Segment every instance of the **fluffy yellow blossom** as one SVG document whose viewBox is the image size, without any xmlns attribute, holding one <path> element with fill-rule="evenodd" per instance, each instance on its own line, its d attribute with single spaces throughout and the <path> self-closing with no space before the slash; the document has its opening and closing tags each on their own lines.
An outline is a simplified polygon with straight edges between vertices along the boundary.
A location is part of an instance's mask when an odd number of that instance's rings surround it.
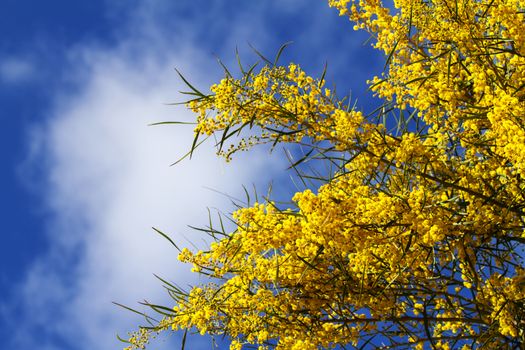
<svg viewBox="0 0 525 350">
<path fill-rule="evenodd" d="M 231 217 L 236 229 L 226 233 L 222 226 L 203 229 L 217 238 L 206 251 L 181 250 L 179 260 L 193 265 L 193 271 L 207 275 L 212 281 L 186 291 L 167 285 L 176 306 L 160 310 L 165 316 L 156 330 L 181 329 L 231 337 L 231 349 L 258 347 L 262 349 L 302 350 L 339 347 L 413 349 L 519 348 L 525 341 L 525 210 L 525 0 L 441 0 L 433 1 L 329 0 L 328 4 L 373 36 L 375 47 L 386 54 L 386 71 L 370 80 L 371 90 L 387 102 L 383 109 L 370 113 L 351 107 L 321 80 L 309 76 L 296 63 L 284 67 L 269 65 L 249 71 L 238 78 L 229 75 L 187 106 L 197 114 L 196 135 L 216 135 L 220 154 L 230 160 L 235 153 L 258 144 L 286 142 L 301 145 L 306 155 L 292 165 L 303 180 L 316 180 L 308 189 L 298 191 L 286 205 L 269 200 L 239 207 Z M 306 162 L 323 159 L 332 167 L 326 177 L 301 165 Z M 131 338 L 136 349 L 144 345 L 142 338 Z"/>
</svg>

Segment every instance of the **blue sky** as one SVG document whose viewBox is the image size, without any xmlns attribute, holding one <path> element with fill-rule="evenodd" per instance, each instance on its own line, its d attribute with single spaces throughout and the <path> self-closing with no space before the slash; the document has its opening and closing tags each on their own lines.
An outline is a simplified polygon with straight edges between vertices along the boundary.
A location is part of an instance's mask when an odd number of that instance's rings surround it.
<svg viewBox="0 0 525 350">
<path fill-rule="evenodd" d="M 183 127 L 147 127 L 149 123 L 165 120 L 191 120 L 192 115 L 182 108 L 166 105 L 184 99 L 178 92 L 183 87 L 174 70 L 179 69 L 193 82 L 204 89 L 222 76 L 216 57 L 233 67 L 236 47 L 247 62 L 255 60 L 248 43 L 271 56 L 284 42 L 294 41 L 281 60 L 298 62 L 312 75 L 318 75 L 328 61 L 327 81 L 336 84 L 339 93 L 352 91 L 365 109 L 370 103 L 365 81 L 381 69 L 381 57 L 366 44 L 367 34 L 354 32 L 350 23 L 328 7 L 325 1 L 292 0 L 236 1 L 178 0 L 51 1 L 3 0 L 0 4 L 0 157 L 2 161 L 0 200 L 2 224 L 2 243 L 0 247 L 0 336 L 4 349 L 120 349 L 115 333 L 123 334 L 141 320 L 111 305 L 111 300 L 133 305 L 142 299 L 170 303 L 152 274 L 156 273 L 184 285 L 200 281 L 176 262 L 176 253 L 149 228 L 155 226 L 169 233 L 183 246 L 203 245 L 203 238 L 185 227 L 205 225 L 208 207 L 230 210 L 229 200 L 207 187 L 233 195 L 242 193 L 242 184 L 264 187 L 287 167 L 283 154 L 259 149 L 227 165 L 215 156 L 211 145 L 202 147 L 193 160 L 169 167 L 191 145 L 192 129 Z M 190 341 L 191 349 L 211 349 L 209 339 L 193 337 Z M 168 348 L 179 340 L 175 336 L 156 345 L 156 349 Z M 286 183 L 276 187 L 286 190 Z"/>
</svg>

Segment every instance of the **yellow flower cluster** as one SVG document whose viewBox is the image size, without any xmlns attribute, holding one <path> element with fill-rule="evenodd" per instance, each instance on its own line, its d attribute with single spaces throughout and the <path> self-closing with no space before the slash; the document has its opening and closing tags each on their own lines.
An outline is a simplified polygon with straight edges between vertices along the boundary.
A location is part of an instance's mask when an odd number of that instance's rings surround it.
<svg viewBox="0 0 525 350">
<path fill-rule="evenodd" d="M 270 201 L 239 209 L 232 215 L 237 228 L 211 244 L 208 251 L 182 251 L 178 259 L 193 264 L 195 271 L 211 276 L 213 283 L 194 287 L 190 292 L 178 297 L 176 304 L 157 329 L 195 329 L 202 333 L 228 335 L 232 340 L 230 350 L 238 350 L 255 344 L 261 349 L 303 349 L 334 348 L 338 346 L 411 348 L 516 348 L 525 337 L 525 274 L 524 269 L 525 223 L 525 0 L 441 0 L 431 1 L 395 0 L 393 8 L 379 0 L 329 0 L 329 4 L 376 38 L 375 46 L 387 54 L 387 72 L 371 80 L 373 91 L 396 107 L 392 119 L 380 123 L 378 117 L 347 108 L 321 80 L 310 77 L 295 64 L 285 67 L 269 66 L 247 72 L 239 80 L 229 75 L 211 89 L 211 93 L 188 103 L 197 116 L 196 134 L 219 135 L 220 153 L 229 160 L 233 153 L 259 143 L 295 142 L 338 165 L 336 171 L 318 187 L 297 192 L 286 209 Z"/>
<path fill-rule="evenodd" d="M 334 99 L 329 89 L 323 89 L 324 80 L 316 80 L 309 76 L 295 64 L 291 64 L 287 67 L 264 67 L 256 74 L 252 72 L 244 75 L 239 79 L 228 76 L 219 83 L 211 87 L 212 94 L 189 102 L 188 107 L 198 115 L 195 133 L 209 135 L 222 132 L 219 154 L 229 160 L 234 152 L 247 149 L 255 144 L 270 142 L 300 142 L 306 138 L 313 141 L 336 140 L 338 144 L 349 145 L 363 126 L 363 116 L 361 112 L 348 110 Z M 243 137 L 241 130 L 247 126 L 251 128 L 258 127 L 262 132 Z M 225 150 L 223 142 L 232 135 L 240 135 L 236 144 L 231 144 Z"/>
<path fill-rule="evenodd" d="M 140 328 L 140 330 L 136 332 L 132 333 L 127 341 L 130 345 L 123 350 L 144 349 L 145 349 L 150 340 L 150 333 L 147 329 L 143 328 Z"/>
<path fill-rule="evenodd" d="M 492 0 L 470 1 L 441 0 L 428 2 L 409 0 L 396 0 L 393 12 L 379 0 L 343 1 L 330 0 L 329 4 L 357 23 L 357 28 L 364 28 L 377 38 L 376 47 L 388 54 L 388 69 L 382 76 L 372 79 L 372 90 L 385 99 L 394 100 L 400 108 L 414 108 L 427 123 L 436 124 L 451 131 L 465 144 L 481 144 L 480 151 L 489 152 L 510 160 L 518 173 L 523 174 L 525 163 L 525 132 L 523 127 L 525 120 L 525 44 L 525 0 Z"/>
<path fill-rule="evenodd" d="M 483 286 L 481 299 L 491 306 L 491 313 L 489 317 L 492 323 L 498 325 L 500 333 L 506 336 L 515 337 L 519 336 L 520 328 L 523 333 L 523 321 L 519 319 L 519 312 L 524 313 L 525 287 L 524 289 L 525 275 L 525 271 L 519 268 L 517 275 L 512 278 L 504 277 L 498 273 L 491 276 Z"/>
</svg>

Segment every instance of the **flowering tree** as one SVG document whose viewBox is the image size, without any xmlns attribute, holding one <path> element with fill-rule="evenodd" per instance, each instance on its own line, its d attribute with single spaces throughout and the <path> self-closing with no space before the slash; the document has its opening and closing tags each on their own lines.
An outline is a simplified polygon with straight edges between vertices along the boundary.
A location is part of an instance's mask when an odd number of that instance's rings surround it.
<svg viewBox="0 0 525 350">
<path fill-rule="evenodd" d="M 368 31 L 387 58 L 384 74 L 369 81 L 371 89 L 386 102 L 381 109 L 366 115 L 325 87 L 325 80 L 312 78 L 294 63 L 283 67 L 264 59 L 265 66 L 242 70 L 239 79 L 229 73 L 205 95 L 190 85 L 195 98 L 187 104 L 197 115 L 196 136 L 217 134 L 221 153 L 229 161 L 235 153 L 261 143 L 299 143 L 305 154 L 292 165 L 304 180 L 315 175 L 304 173 L 300 164 L 317 159 L 330 163 L 334 170 L 293 196 L 291 204 L 285 207 L 269 200 L 240 208 L 232 214 L 237 229 L 230 233 L 214 226 L 206 229 L 215 239 L 207 251 L 182 250 L 178 259 L 193 264 L 195 272 L 208 275 L 212 282 L 185 291 L 165 282 L 175 304 L 165 307 L 150 305 L 163 316 L 160 321 L 131 336 L 129 349 L 145 346 L 148 334 L 173 329 L 195 330 L 203 334 L 226 335 L 232 340 L 230 350 L 247 349 L 391 348 L 440 349 L 525 349 L 525 335 L 525 212 L 525 0 L 398 0 L 390 7 L 380 0 L 328 0 L 329 4 L 353 22 L 355 29 Z"/>
</svg>

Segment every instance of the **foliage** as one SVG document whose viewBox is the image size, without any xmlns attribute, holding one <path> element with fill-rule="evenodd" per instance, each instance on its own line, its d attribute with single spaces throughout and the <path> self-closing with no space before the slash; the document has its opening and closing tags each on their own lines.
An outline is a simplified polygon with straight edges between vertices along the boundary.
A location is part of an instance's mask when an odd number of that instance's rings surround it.
<svg viewBox="0 0 525 350">
<path fill-rule="evenodd" d="M 329 4 L 355 24 L 355 29 L 368 31 L 386 57 L 385 72 L 369 81 L 371 90 L 385 101 L 383 108 L 365 115 L 324 87 L 324 79 L 311 78 L 294 63 L 284 67 L 266 59 L 262 68 L 241 69 L 242 77 L 236 78 L 230 73 L 206 95 L 191 86 L 194 99 L 187 104 L 197 114 L 196 143 L 199 135 L 218 135 L 219 153 L 229 160 L 236 152 L 261 143 L 298 143 L 306 153 L 292 165 L 303 178 L 315 177 L 301 172 L 301 165 L 319 158 L 336 168 L 327 178 L 317 177 L 320 186 L 297 192 L 286 209 L 270 200 L 237 209 L 232 216 L 237 228 L 233 233 L 212 225 L 205 230 L 216 238 L 207 251 L 182 250 L 178 259 L 193 264 L 195 271 L 209 276 L 212 281 L 186 292 L 171 284 L 165 285 L 176 302 L 172 308 L 151 307 L 164 316 L 151 332 L 183 329 L 232 338 L 231 349 L 406 348 L 424 349 L 523 348 L 525 340 L 525 268 L 524 264 L 525 228 L 525 0 L 396 0 L 392 7 L 379 0 L 328 0 Z M 143 342 L 148 331 L 134 340 Z"/>
</svg>

